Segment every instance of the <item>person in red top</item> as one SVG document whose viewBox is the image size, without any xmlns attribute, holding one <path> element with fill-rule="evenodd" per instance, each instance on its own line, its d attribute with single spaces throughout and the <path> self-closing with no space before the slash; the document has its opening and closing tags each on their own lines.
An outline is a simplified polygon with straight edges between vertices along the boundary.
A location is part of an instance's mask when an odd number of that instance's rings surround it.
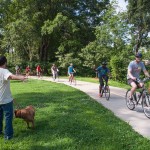
<svg viewBox="0 0 150 150">
<path fill-rule="evenodd" d="M 41 76 L 41 72 L 42 70 L 39 64 L 36 68 L 37 76 L 40 77 Z"/>
<path fill-rule="evenodd" d="M 26 74 L 26 77 L 28 77 L 30 73 L 30 66 L 28 65 L 25 70 Z"/>
</svg>

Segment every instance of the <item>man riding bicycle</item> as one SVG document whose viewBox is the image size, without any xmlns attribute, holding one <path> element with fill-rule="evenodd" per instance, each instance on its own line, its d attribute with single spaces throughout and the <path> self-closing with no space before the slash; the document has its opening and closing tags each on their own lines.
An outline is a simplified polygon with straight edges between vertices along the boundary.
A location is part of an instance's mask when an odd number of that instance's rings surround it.
<svg viewBox="0 0 150 150">
<path fill-rule="evenodd" d="M 106 67 L 107 63 L 106 62 L 102 62 L 102 66 L 99 66 L 96 70 L 98 73 L 99 83 L 100 81 L 99 90 L 99 97 L 102 97 L 101 91 L 103 86 L 104 86 L 104 80 L 106 84 L 107 87 L 108 85 L 108 75 L 110 72 L 108 68 Z"/>
<path fill-rule="evenodd" d="M 135 92 L 138 87 L 140 88 L 143 87 L 144 84 L 141 80 L 140 82 L 140 77 L 141 69 L 147 77 L 150 77 L 150 76 L 148 72 L 145 67 L 144 63 L 141 61 L 142 57 L 142 54 L 138 52 L 137 54 L 136 52 L 135 59 L 135 60 L 130 62 L 128 66 L 127 77 L 128 84 L 131 85 L 131 90 L 130 97 L 129 97 L 132 101 L 132 96 L 134 92 Z"/>
</svg>

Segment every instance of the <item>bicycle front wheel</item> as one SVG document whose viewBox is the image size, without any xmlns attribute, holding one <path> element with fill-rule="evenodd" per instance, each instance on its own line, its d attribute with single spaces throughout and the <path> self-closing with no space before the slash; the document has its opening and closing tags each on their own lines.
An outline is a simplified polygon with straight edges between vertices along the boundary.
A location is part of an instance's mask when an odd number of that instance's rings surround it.
<svg viewBox="0 0 150 150">
<path fill-rule="evenodd" d="M 143 97 L 142 105 L 145 116 L 150 119 L 150 99 L 149 95 L 145 95 L 144 99 Z"/>
<path fill-rule="evenodd" d="M 129 98 L 130 96 L 131 91 L 129 89 L 126 93 L 125 99 L 126 101 L 126 105 L 130 110 L 134 110 L 135 106 L 134 100 L 134 96 L 132 100 Z"/>
<path fill-rule="evenodd" d="M 109 100 L 110 96 L 110 91 L 109 87 L 105 87 L 104 91 L 106 100 Z"/>
</svg>

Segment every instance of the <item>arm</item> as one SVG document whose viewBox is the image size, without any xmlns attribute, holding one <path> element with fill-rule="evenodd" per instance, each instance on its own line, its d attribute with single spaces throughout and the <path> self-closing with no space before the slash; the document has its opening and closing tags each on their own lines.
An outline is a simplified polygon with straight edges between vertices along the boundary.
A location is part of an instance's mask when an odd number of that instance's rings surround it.
<svg viewBox="0 0 150 150">
<path fill-rule="evenodd" d="M 128 69 L 128 74 L 131 79 L 136 80 L 136 77 L 133 76 L 130 69 Z"/>
<path fill-rule="evenodd" d="M 145 76 L 150 77 L 150 76 L 147 70 L 142 71 L 144 72 Z"/>
<path fill-rule="evenodd" d="M 73 71 L 76 72 L 76 71 L 73 67 Z"/>
<path fill-rule="evenodd" d="M 111 74 L 109 68 L 107 73 L 110 78 L 111 78 Z"/>
<path fill-rule="evenodd" d="M 10 80 L 19 80 L 23 81 L 27 79 L 25 76 L 22 76 L 18 75 L 20 76 L 12 74 L 7 78 Z"/>
</svg>

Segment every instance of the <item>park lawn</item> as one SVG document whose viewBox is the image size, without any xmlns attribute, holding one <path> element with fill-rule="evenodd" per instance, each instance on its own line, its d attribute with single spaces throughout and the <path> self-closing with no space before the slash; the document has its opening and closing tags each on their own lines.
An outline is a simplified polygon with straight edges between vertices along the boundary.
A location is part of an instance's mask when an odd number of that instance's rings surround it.
<svg viewBox="0 0 150 150">
<path fill-rule="evenodd" d="M 118 87 L 121 88 L 128 89 L 131 87 L 129 85 L 118 81 L 114 81 L 110 79 L 109 78 L 109 82 L 108 82 L 110 86 Z M 99 79 L 97 78 L 88 77 L 84 77 L 76 76 L 76 79 L 80 81 L 90 82 L 94 83 L 98 83 L 99 85 Z M 59 77 L 62 78 L 68 78 L 66 77 Z"/>
<path fill-rule="evenodd" d="M 18 118 L 14 118 L 13 127 L 14 125 L 14 137 L 12 140 L 5 142 L 3 138 L 4 137 L 0 137 L 0 150 L 64 150 L 150 150 L 150 141 L 140 135 L 131 128 L 128 123 L 126 123 L 118 118 L 110 111 L 84 93 L 76 89 L 70 87 L 66 85 L 57 83 L 52 83 L 47 81 L 35 80 L 30 80 L 25 83 L 18 81 L 12 81 L 11 86 L 12 92 L 17 104 L 21 107 L 25 107 L 28 105 L 32 105 L 36 108 L 35 126 L 35 130 L 27 129 L 24 121 Z"/>
</svg>

